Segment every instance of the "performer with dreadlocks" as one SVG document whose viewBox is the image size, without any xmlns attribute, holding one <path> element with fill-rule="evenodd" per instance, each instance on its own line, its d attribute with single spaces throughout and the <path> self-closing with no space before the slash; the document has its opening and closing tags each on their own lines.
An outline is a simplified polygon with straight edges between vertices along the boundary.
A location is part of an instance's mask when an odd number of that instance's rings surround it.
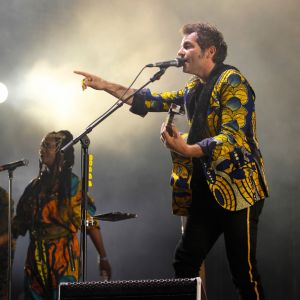
<svg viewBox="0 0 300 300">
<path fill-rule="evenodd" d="M 74 162 L 74 150 L 72 146 L 63 154 L 58 150 L 74 138 L 69 131 L 64 130 L 56 132 L 51 132 L 43 138 L 40 148 L 40 168 L 38 177 L 31 182 L 26 188 L 18 203 L 12 226 L 13 237 L 16 238 L 20 235 L 24 235 L 29 230 L 30 240 L 25 266 L 25 291 L 26 299 L 57 299 L 59 282 L 76 282 L 79 277 L 80 252 L 77 234 L 81 224 L 81 183 L 77 176 L 71 172 Z M 100 270 L 106 272 L 111 278 L 111 269 L 106 254 L 101 234 L 98 225 L 87 228 L 88 232 L 100 256 Z M 89 196 L 88 213 L 89 218 L 95 211 L 95 205 Z"/>
</svg>

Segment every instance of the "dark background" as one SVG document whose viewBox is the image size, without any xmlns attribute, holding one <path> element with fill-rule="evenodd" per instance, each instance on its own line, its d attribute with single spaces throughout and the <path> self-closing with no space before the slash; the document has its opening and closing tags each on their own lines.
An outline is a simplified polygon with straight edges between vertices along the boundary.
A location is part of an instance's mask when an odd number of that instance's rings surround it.
<svg viewBox="0 0 300 300">
<path fill-rule="evenodd" d="M 13 194 L 15 205 L 26 185 L 38 173 L 38 148 L 42 137 L 51 130 L 70 129 L 76 137 L 115 101 L 111 96 L 92 90 L 81 92 L 81 78 L 71 72 L 75 69 L 87 70 L 128 86 L 144 64 L 175 58 L 181 41 L 179 29 L 186 22 L 205 21 L 215 24 L 223 33 L 229 47 L 229 54 L 226 62 L 237 66 L 249 79 L 257 94 L 258 135 L 265 161 L 272 196 L 266 201 L 260 224 L 258 251 L 259 266 L 268 299 L 299 299 L 299 254 L 300 249 L 299 210 L 299 101 L 298 97 L 299 73 L 299 1 L 294 0 L 278 1 L 250 1 L 142 0 L 88 0 L 2 0 L 0 4 L 0 81 L 7 85 L 9 92 L 8 100 L 0 105 L 0 120 L 1 136 L 0 165 L 26 157 L 30 162 L 29 166 L 17 169 L 14 173 Z M 94 156 L 93 188 L 89 189 L 97 204 L 97 213 L 116 211 L 136 213 L 139 218 L 120 222 L 102 222 L 102 230 L 108 255 L 113 268 L 113 280 L 170 278 L 174 275 L 171 264 L 174 248 L 180 236 L 180 219 L 171 214 L 171 192 L 168 184 L 171 165 L 170 155 L 159 142 L 159 128 L 166 114 L 152 114 L 143 119 L 128 112 L 128 108 L 124 106 L 94 130 L 89 136 L 91 140 L 90 151 Z M 228 268 L 222 239 L 220 239 L 206 260 L 208 294 L 210 299 L 237 299 Z M 27 236 L 18 240 L 13 272 L 13 299 L 22 299 L 23 267 L 28 241 Z M 157 90 L 181 88 L 189 76 L 174 68 L 170 68 L 159 82 L 153 83 L 150 88 Z M 88 259 L 88 280 L 98 280 L 95 249 L 89 244 Z M 139 87 L 155 73 L 152 69 L 144 72 L 135 85 Z M 8 190 L 8 179 L 5 171 L 0 176 L 0 185 Z M 78 143 L 75 171 L 80 175 L 80 147 Z M 181 129 L 184 125 L 184 117 L 176 121 Z"/>
</svg>

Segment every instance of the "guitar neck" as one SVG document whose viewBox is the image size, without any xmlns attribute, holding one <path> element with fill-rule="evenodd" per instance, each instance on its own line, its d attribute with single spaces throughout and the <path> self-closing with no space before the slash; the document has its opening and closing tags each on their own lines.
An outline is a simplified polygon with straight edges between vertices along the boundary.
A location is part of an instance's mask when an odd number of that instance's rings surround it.
<svg viewBox="0 0 300 300">
<path fill-rule="evenodd" d="M 174 118 L 175 114 L 179 114 L 181 113 L 180 108 L 180 106 L 175 104 L 176 103 L 172 103 L 170 106 L 170 109 L 169 109 L 167 118 L 165 122 L 166 126 L 166 129 L 170 136 L 173 136 L 173 132 L 172 125 Z"/>
<path fill-rule="evenodd" d="M 171 112 L 169 112 L 168 116 L 165 123 L 166 123 L 166 129 L 170 136 L 173 136 L 172 124 L 174 119 L 175 113 Z"/>
</svg>

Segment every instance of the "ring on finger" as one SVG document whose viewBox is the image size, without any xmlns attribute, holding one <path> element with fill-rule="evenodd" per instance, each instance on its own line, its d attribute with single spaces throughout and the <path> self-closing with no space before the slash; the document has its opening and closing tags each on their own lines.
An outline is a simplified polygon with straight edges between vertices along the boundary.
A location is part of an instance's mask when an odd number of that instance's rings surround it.
<svg viewBox="0 0 300 300">
<path fill-rule="evenodd" d="M 82 89 L 84 90 L 86 87 L 85 83 L 85 79 L 82 79 Z"/>
</svg>

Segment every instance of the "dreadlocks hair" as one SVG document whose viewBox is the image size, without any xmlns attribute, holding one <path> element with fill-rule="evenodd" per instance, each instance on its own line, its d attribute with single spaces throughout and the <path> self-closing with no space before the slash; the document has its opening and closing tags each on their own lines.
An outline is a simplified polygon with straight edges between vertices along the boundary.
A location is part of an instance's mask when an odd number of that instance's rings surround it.
<svg viewBox="0 0 300 300">
<path fill-rule="evenodd" d="M 73 167 L 74 163 L 74 148 L 75 147 L 71 146 L 64 152 L 63 157 L 63 161 L 62 166 L 64 169 L 68 169 Z M 67 130 L 60 130 L 62 131 L 58 131 L 56 135 L 61 136 L 61 140 L 60 145 L 58 151 L 67 144 L 71 141 L 73 140 L 73 135 Z M 59 154 L 62 155 L 59 152 L 57 155 Z"/>
<path fill-rule="evenodd" d="M 207 23 L 193 23 L 184 25 L 181 29 L 182 34 L 187 35 L 196 32 L 198 37 L 197 42 L 201 49 L 205 50 L 213 45 L 216 49 L 216 52 L 212 60 L 217 64 L 223 63 L 227 55 L 227 45 L 223 38 L 223 34 L 214 26 Z"/>
<path fill-rule="evenodd" d="M 59 205 L 63 205 L 64 200 L 70 199 L 71 193 L 72 168 L 74 164 L 74 147 L 70 146 L 63 154 L 60 151 L 62 147 L 69 143 L 73 139 L 73 135 L 67 130 L 63 130 L 56 132 L 54 131 L 47 134 L 44 138 L 44 140 L 49 139 L 54 139 L 56 143 L 56 156 L 54 162 L 53 167 L 50 173 L 42 170 L 43 167 L 40 161 L 40 189 L 51 190 L 53 187 L 54 183 L 58 184 L 58 193 Z"/>
<path fill-rule="evenodd" d="M 30 185 L 25 190 L 22 196 L 23 201 L 20 202 L 25 204 L 19 208 L 26 217 L 29 229 L 33 222 L 31 206 L 27 204 L 34 199 L 38 199 L 41 193 L 41 197 L 38 201 L 38 205 L 40 205 L 40 201 L 43 201 L 43 195 L 49 193 L 56 192 L 58 199 L 58 209 L 60 210 L 64 207 L 68 206 L 71 197 L 72 179 L 72 168 L 74 164 L 74 150 L 73 146 L 69 147 L 64 153 L 64 155 L 61 154 L 60 149 L 65 145 L 70 142 L 73 138 L 72 134 L 68 130 L 63 130 L 56 132 L 54 131 L 47 134 L 43 139 L 43 141 L 47 139 L 53 139 L 56 144 L 56 155 L 54 163 L 51 170 L 44 166 L 40 160 L 39 166 L 39 174 L 37 178 L 33 179 Z"/>
</svg>

